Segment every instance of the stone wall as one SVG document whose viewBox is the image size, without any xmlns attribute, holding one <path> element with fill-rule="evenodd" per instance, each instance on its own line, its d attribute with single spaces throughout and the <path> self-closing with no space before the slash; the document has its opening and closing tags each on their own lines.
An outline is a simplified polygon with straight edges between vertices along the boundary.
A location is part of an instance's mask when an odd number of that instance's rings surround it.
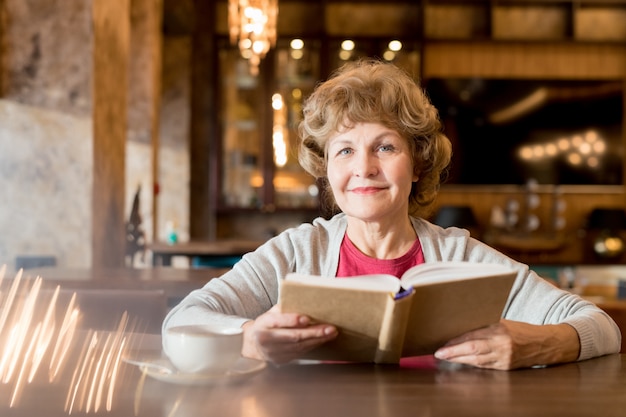
<svg viewBox="0 0 626 417">
<path fill-rule="evenodd" d="M 0 80 L 0 186 L 3 191 L 3 202 L 0 206 L 0 265 L 6 264 L 9 272 L 14 270 L 16 256 L 53 256 L 60 267 L 91 267 L 91 218 L 93 150 L 91 87 L 92 61 L 91 2 L 82 0 L 64 0 L 60 2 L 45 0 L 2 0 L 0 4 Z M 187 141 L 188 123 L 187 42 L 175 39 L 164 41 L 164 71 L 174 71 L 164 76 L 162 113 L 160 117 L 159 178 L 160 193 L 157 198 L 158 236 L 164 236 L 167 221 L 175 220 L 182 239 L 187 235 L 189 161 Z M 130 66 L 128 142 L 126 148 L 126 204 L 128 217 L 137 187 L 141 186 L 140 207 L 144 230 L 149 241 L 153 238 L 153 203 L 152 152 L 149 133 L 150 123 L 145 114 L 148 98 L 137 93 L 136 87 L 141 79 L 142 64 L 134 61 Z M 142 52 L 142 36 L 132 33 L 131 60 L 147 59 Z M 151 259 L 147 258 L 135 266 L 148 265 Z M 131 20 L 142 18 L 141 14 L 131 13 Z"/>
<path fill-rule="evenodd" d="M 89 266 L 91 259 L 90 245 L 91 239 L 91 219 L 90 214 L 92 173 L 90 169 L 91 163 L 91 123 L 89 118 L 62 113 L 0 99 L 0 188 L 3 192 L 3 201 L 0 205 L 0 264 L 5 263 L 10 267 L 16 256 L 21 255 L 54 256 L 66 266 Z"/>
</svg>

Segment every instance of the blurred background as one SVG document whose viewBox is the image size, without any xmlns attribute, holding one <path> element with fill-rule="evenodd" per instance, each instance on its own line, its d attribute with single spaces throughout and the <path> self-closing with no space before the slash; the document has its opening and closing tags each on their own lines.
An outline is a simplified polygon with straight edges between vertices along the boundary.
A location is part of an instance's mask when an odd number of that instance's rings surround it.
<svg viewBox="0 0 626 417">
<path fill-rule="evenodd" d="M 275 26 L 260 38 L 267 50 L 257 54 L 238 37 L 242 16 L 233 16 L 227 0 L 63 0 L 0 0 L 0 185 L 4 193 L 0 209 L 0 261 L 13 270 L 20 266 L 107 267 L 152 265 L 151 243 L 242 239 L 261 241 L 290 226 L 327 214 L 319 202 L 319 187 L 298 167 L 294 146 L 302 102 L 316 85 L 344 62 L 369 55 L 397 63 L 420 81 L 439 109 L 454 148 L 454 162 L 432 216 L 433 221 L 466 227 L 480 238 L 523 261 L 536 265 L 624 263 L 625 173 L 626 1 L 505 1 L 470 0 L 422 1 L 249 1 L 268 17 L 277 16 Z M 591 222 L 595 210 L 609 210 L 611 222 Z"/>
</svg>

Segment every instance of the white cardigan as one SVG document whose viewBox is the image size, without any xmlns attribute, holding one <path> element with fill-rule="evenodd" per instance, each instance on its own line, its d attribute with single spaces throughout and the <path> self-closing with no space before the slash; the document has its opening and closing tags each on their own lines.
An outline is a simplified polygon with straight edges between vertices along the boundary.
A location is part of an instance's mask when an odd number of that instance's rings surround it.
<svg viewBox="0 0 626 417">
<path fill-rule="evenodd" d="M 255 251 L 245 255 L 230 271 L 220 277 L 209 280 L 205 286 L 192 292 L 170 311 L 163 324 L 163 329 L 176 325 L 217 321 L 237 326 L 264 313 L 277 303 L 281 279 L 290 271 L 316 275 L 335 276 L 338 265 L 340 246 L 347 227 L 347 220 L 345 214 L 339 214 L 328 220 L 318 218 L 311 224 L 307 223 L 285 231 L 265 243 Z M 621 333 L 614 321 L 598 307 L 574 294 L 562 290 L 540 277 L 526 265 L 517 262 L 485 244 L 469 236 L 467 230 L 452 227 L 445 229 L 418 218 L 411 218 L 422 247 L 425 262 L 454 261 L 487 262 L 505 264 L 516 268 L 519 272 L 503 314 L 503 318 L 535 324 L 549 324 L 568 323 L 578 331 L 581 347 L 579 360 L 620 351 Z"/>
</svg>

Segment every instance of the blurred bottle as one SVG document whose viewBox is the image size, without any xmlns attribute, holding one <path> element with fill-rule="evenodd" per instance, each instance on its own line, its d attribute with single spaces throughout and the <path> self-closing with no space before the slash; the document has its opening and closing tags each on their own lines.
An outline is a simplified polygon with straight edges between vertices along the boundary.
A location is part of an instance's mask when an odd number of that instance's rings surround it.
<svg viewBox="0 0 626 417">
<path fill-rule="evenodd" d="M 170 220 L 166 222 L 166 239 L 168 244 L 176 244 L 178 241 L 178 234 L 176 225 L 176 221 Z"/>
</svg>

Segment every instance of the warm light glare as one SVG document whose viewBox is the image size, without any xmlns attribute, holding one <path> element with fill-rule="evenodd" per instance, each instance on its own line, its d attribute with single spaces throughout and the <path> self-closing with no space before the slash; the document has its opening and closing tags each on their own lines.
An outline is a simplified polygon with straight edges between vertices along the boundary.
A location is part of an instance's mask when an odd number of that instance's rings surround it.
<svg viewBox="0 0 626 417">
<path fill-rule="evenodd" d="M 350 51 L 345 50 L 341 50 L 339 53 L 339 58 L 344 61 L 349 60 L 351 56 L 352 55 Z"/>
<path fill-rule="evenodd" d="M 579 148 L 579 152 L 584 155 L 586 155 L 590 153 L 592 149 L 591 145 L 587 142 L 584 142 L 580 144 Z"/>
<path fill-rule="evenodd" d="M 304 54 L 303 50 L 299 49 L 294 49 L 290 51 L 290 55 L 294 60 L 298 60 L 302 58 L 304 55 Z"/>
<path fill-rule="evenodd" d="M 265 51 L 264 50 L 266 46 L 265 42 L 261 40 L 256 40 L 258 41 L 254 41 L 252 45 L 252 50 L 255 55 L 259 55 L 264 54 Z"/>
<path fill-rule="evenodd" d="M 255 172 L 250 178 L 250 186 L 254 188 L 260 188 L 264 185 L 264 180 L 261 174 L 257 172 Z"/>
<path fill-rule="evenodd" d="M 273 126 L 272 143 L 274 154 L 274 162 L 276 166 L 280 168 L 285 166 L 287 162 L 288 135 L 287 130 L 287 115 L 282 94 L 277 93 L 272 96 L 272 106 L 274 110 L 273 119 Z"/>
<path fill-rule="evenodd" d="M 581 156 L 579 154 L 575 153 L 572 153 L 568 155 L 567 159 L 570 164 L 574 166 L 577 166 L 581 164 L 582 160 Z"/>
<path fill-rule="evenodd" d="M 275 45 L 276 41 L 276 26 L 278 11 L 278 0 L 229 0 L 228 7 L 229 36 L 232 44 L 238 44 L 242 57 L 249 60 L 250 66 L 250 73 L 254 75 L 258 75 L 260 59 L 264 58 L 269 49 Z"/>
<path fill-rule="evenodd" d="M 286 165 L 287 161 L 287 155 L 286 142 L 283 133 L 282 128 L 277 126 L 274 130 L 272 138 L 273 138 L 274 157 L 275 163 L 277 167 L 282 167 Z"/>
<path fill-rule="evenodd" d="M 388 50 L 383 53 L 383 59 L 387 61 L 392 61 L 394 60 L 396 56 L 395 52 L 391 51 L 392 50 Z"/>
<path fill-rule="evenodd" d="M 600 154 L 604 153 L 606 149 L 606 145 L 604 141 L 597 141 L 593 143 L 592 148 L 595 153 Z"/>
<path fill-rule="evenodd" d="M 299 50 L 303 49 L 304 45 L 304 41 L 301 39 L 293 39 L 290 43 L 290 47 L 295 50 Z"/>
<path fill-rule="evenodd" d="M 524 160 L 528 160 L 532 159 L 533 153 L 531 148 L 527 146 L 525 146 L 521 148 L 519 152 L 520 157 Z"/>
<path fill-rule="evenodd" d="M 599 137 L 599 136 L 598 132 L 591 130 L 585 134 L 584 140 L 591 143 L 597 141 Z"/>
<path fill-rule="evenodd" d="M 84 346 L 81 352 L 76 349 L 80 347 L 78 327 L 80 311 L 75 302 L 77 293 L 73 293 L 69 302 L 65 307 L 59 301 L 60 286 L 56 287 L 51 294 L 44 292 L 43 280 L 39 276 L 32 280 L 22 278 L 23 271 L 19 270 L 8 289 L 2 287 L 6 265 L 0 267 L 0 353 L 0 381 L 5 385 L 2 390 L 10 390 L 10 395 L 6 397 L 10 408 L 17 407 L 24 392 L 36 378 L 45 378 L 36 383 L 64 384 L 67 393 L 64 410 L 68 415 L 77 412 L 87 413 L 110 412 L 113 408 L 115 388 L 122 359 L 126 351 L 129 317 L 124 313 L 115 332 L 99 332 L 88 328 Z M 59 378 L 62 373 L 73 375 L 69 381 Z M 57 315 L 57 309 L 65 315 Z M 54 415 L 58 410 L 50 410 Z M 62 319 L 55 322 L 55 317 Z"/>
<path fill-rule="evenodd" d="M 568 139 L 566 138 L 562 138 L 558 140 L 557 144 L 558 148 L 562 151 L 565 151 L 569 149 L 570 147 L 570 143 Z"/>
<path fill-rule="evenodd" d="M 275 93 L 272 97 L 272 108 L 275 110 L 279 110 L 283 108 L 283 100 L 281 94 L 277 93 Z"/>
<path fill-rule="evenodd" d="M 522 160 L 533 163 L 543 161 L 549 159 L 564 158 L 567 163 L 574 167 L 579 167 L 583 166 L 589 169 L 597 169 L 601 164 L 601 159 L 597 156 L 603 154 L 606 150 L 606 141 L 598 132 L 591 130 L 583 134 L 575 134 L 570 137 L 560 137 L 552 141 L 541 144 L 520 147 L 518 151 L 518 157 Z"/>
<path fill-rule="evenodd" d="M 593 169 L 598 167 L 599 165 L 599 161 L 597 157 L 593 156 L 588 158 L 586 163 L 588 167 Z"/>
<path fill-rule="evenodd" d="M 620 237 L 616 236 L 610 236 L 612 237 L 607 237 L 604 241 L 606 248 L 609 252 L 613 253 L 617 252 L 618 253 L 622 251 L 623 249 L 624 244 Z"/>
<path fill-rule="evenodd" d="M 553 157 L 553 156 L 557 155 L 558 149 L 556 145 L 554 144 L 547 144 L 545 148 L 545 151 L 546 155 Z"/>
<path fill-rule="evenodd" d="M 397 52 L 401 50 L 402 48 L 402 44 L 400 41 L 396 40 L 393 40 L 389 42 L 388 47 L 390 51 Z"/>
<path fill-rule="evenodd" d="M 242 39 L 239 43 L 239 47 L 242 49 L 245 50 L 251 49 L 252 45 L 252 40 L 248 38 L 244 38 L 246 39 Z"/>
<path fill-rule="evenodd" d="M 355 49 L 355 45 L 354 41 L 350 40 L 344 40 L 341 44 L 341 49 L 344 51 L 352 51 Z"/>
</svg>

